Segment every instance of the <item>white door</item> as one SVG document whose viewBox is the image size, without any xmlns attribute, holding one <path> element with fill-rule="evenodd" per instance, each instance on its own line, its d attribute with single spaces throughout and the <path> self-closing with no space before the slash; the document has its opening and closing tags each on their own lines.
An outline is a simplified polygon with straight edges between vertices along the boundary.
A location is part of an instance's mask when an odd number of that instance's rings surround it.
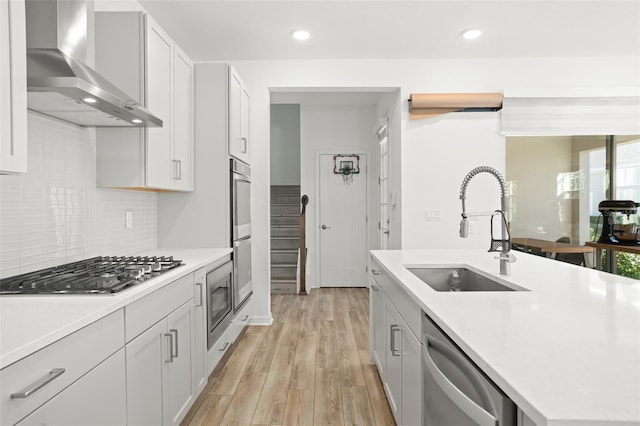
<svg viewBox="0 0 640 426">
<path fill-rule="evenodd" d="M 367 209 L 367 180 L 366 155 L 359 155 L 359 174 L 352 174 L 347 177 L 334 173 L 334 154 L 321 154 L 319 160 L 319 215 L 318 219 L 319 247 L 319 286 L 328 286 L 365 287 L 367 282 L 366 269 L 367 235 L 366 231 Z"/>
</svg>

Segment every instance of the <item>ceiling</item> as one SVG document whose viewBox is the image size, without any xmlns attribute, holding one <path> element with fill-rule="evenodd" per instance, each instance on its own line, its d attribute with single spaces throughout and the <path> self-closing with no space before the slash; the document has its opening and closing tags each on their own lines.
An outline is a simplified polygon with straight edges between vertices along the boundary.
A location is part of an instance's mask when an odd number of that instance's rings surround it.
<svg viewBox="0 0 640 426">
<path fill-rule="evenodd" d="M 137 0 L 195 61 L 314 59 L 355 59 L 374 58 L 399 59 L 517 57 L 640 56 L 640 0 L 500 0 L 496 1 L 474 0 L 423 0 L 405 1 L 329 0 L 319 1 L 297 0 L 276 1 L 264 0 Z M 460 38 L 460 32 L 468 28 L 480 28 L 484 34 L 480 39 L 470 41 Z M 311 38 L 303 43 L 290 37 L 291 30 L 303 28 L 311 32 Z"/>
</svg>

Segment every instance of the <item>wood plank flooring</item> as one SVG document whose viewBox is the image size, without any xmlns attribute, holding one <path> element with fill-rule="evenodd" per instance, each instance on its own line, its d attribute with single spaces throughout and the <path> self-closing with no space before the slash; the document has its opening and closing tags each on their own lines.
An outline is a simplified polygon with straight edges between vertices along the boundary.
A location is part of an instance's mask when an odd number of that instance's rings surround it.
<svg viewBox="0 0 640 426">
<path fill-rule="evenodd" d="M 369 362 L 368 288 L 323 288 L 313 290 L 310 295 L 272 294 L 272 312 L 274 319 L 273 326 L 249 326 L 213 372 L 207 386 L 180 426 L 255 425 L 395 425 L 393 417 L 388 405 L 376 367 Z"/>
</svg>

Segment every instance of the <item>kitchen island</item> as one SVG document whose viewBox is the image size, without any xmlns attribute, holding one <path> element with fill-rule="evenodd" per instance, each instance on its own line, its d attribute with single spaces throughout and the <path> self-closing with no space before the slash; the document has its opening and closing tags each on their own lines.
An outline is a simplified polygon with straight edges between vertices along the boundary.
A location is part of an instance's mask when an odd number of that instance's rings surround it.
<svg viewBox="0 0 640 426">
<path fill-rule="evenodd" d="M 458 250 L 391 250 L 371 252 L 372 257 L 399 286 L 512 400 L 536 425 L 640 425 L 640 281 L 519 252 L 509 277 L 498 276 L 499 265 L 494 253 Z M 419 266 L 467 266 L 490 274 L 527 291 L 490 292 L 436 292 L 406 268 Z"/>
</svg>

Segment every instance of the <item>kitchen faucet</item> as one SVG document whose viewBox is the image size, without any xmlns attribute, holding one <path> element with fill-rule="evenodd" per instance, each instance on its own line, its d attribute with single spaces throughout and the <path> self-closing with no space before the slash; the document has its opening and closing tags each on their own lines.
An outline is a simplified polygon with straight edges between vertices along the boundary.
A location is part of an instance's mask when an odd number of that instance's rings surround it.
<svg viewBox="0 0 640 426">
<path fill-rule="evenodd" d="M 471 170 L 465 177 L 462 183 L 460 193 L 460 197 L 462 204 L 462 219 L 460 225 L 460 237 L 467 238 L 469 233 L 469 223 L 465 203 L 467 186 L 473 177 L 480 173 L 489 173 L 496 177 L 500 186 L 501 195 L 500 199 L 501 203 L 501 208 L 490 214 L 492 219 L 494 213 L 498 213 L 501 217 L 502 221 L 501 228 L 502 229 L 501 240 L 495 241 L 492 234 L 491 246 L 489 251 L 498 251 L 500 248 L 500 254 L 498 258 L 500 261 L 500 275 L 510 275 L 510 263 L 515 262 L 515 257 L 510 253 L 511 245 L 511 241 L 509 233 L 507 229 L 507 224 L 505 215 L 507 207 L 506 192 L 506 187 L 504 177 L 495 169 L 488 166 L 480 166 Z M 487 214 L 470 214 L 474 216 Z"/>
</svg>

